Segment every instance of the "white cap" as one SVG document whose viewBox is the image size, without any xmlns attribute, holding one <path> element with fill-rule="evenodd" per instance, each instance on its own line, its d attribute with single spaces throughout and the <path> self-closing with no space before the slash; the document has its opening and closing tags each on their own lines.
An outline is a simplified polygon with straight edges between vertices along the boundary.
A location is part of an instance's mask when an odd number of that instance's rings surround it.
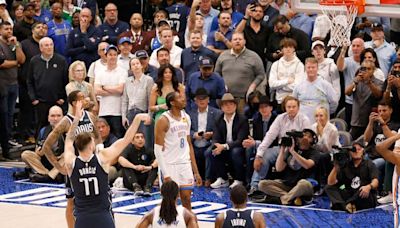
<svg viewBox="0 0 400 228">
<path fill-rule="evenodd" d="M 7 5 L 6 0 L 0 0 L 0 5 Z"/>
<path fill-rule="evenodd" d="M 318 45 L 322 45 L 320 46 L 325 47 L 325 45 L 323 41 L 317 40 L 318 41 L 314 41 L 312 44 L 312 46 L 311 50 L 312 50 Z"/>
</svg>

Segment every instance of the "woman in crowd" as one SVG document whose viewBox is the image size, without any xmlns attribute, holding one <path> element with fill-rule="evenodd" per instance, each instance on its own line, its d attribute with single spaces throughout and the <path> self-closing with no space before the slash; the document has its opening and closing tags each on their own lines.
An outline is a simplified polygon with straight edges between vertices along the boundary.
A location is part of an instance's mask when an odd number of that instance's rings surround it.
<svg viewBox="0 0 400 228">
<path fill-rule="evenodd" d="M 332 146 L 336 145 L 340 146 L 338 130 L 333 124 L 329 122 L 329 114 L 328 110 L 324 107 L 319 107 L 316 109 L 315 116 L 316 122 L 310 128 L 317 134 L 318 138 L 318 143 L 313 147 L 320 152 L 320 159 L 316 169 L 316 178 L 320 185 L 325 186 L 327 178 L 332 168 L 331 155 L 333 151 Z"/>
<path fill-rule="evenodd" d="M 292 94 L 295 85 L 304 79 L 304 64 L 300 60 L 295 54 L 297 44 L 295 40 L 290 38 L 284 38 L 280 43 L 281 51 L 284 55 L 278 60 L 273 63 L 270 71 L 269 82 L 270 88 L 275 91 L 275 98 L 278 104 L 280 105 L 285 97 Z"/>
<path fill-rule="evenodd" d="M 336 145 L 340 146 L 338 131 L 334 124 L 330 123 L 329 120 L 329 115 L 328 110 L 324 107 L 320 107 L 316 109 L 315 115 L 316 123 L 313 124 L 311 129 L 318 134 L 318 142 L 315 146 L 315 148 L 319 151 L 323 153 L 328 154 L 332 152 L 332 146 Z"/>
<path fill-rule="evenodd" d="M 360 56 L 360 61 L 361 63 L 365 61 L 364 60 L 372 61 L 375 65 L 375 70 L 373 74 L 375 77 L 376 78 L 382 81 L 385 81 L 387 77 L 387 75 L 384 75 L 383 71 L 380 68 L 380 67 L 376 52 L 371 48 L 367 48 L 363 50 Z"/>
<path fill-rule="evenodd" d="M 67 95 L 73 91 L 77 90 L 81 91 L 84 95 L 86 100 L 88 101 L 90 105 L 89 106 L 94 113 L 98 113 L 98 105 L 94 92 L 93 86 L 89 83 L 85 81 L 86 75 L 86 68 L 84 62 L 78 60 L 72 63 L 69 68 L 69 78 L 70 82 L 65 87 Z M 69 111 L 71 111 L 71 106 L 69 106 Z"/>
<path fill-rule="evenodd" d="M 13 19 L 15 25 L 18 21 L 19 21 L 23 20 L 23 16 L 24 8 L 23 4 L 20 2 L 14 2 L 12 7 L 12 11 L 11 16 Z"/>
<path fill-rule="evenodd" d="M 197 218 L 193 213 L 182 206 L 177 206 L 177 201 L 179 192 L 179 188 L 177 184 L 173 181 L 168 181 L 162 185 L 161 190 L 162 201 L 160 206 L 157 206 L 143 217 L 136 227 L 137 228 L 146 228 L 150 226 L 154 228 L 169 227 L 181 227 L 196 228 L 198 227 Z"/>
<path fill-rule="evenodd" d="M 132 58 L 129 64 L 130 68 L 129 72 L 129 76 L 126 80 L 122 97 L 121 108 L 122 118 L 122 122 L 123 126 L 126 126 L 132 122 L 137 113 L 145 113 L 148 111 L 148 107 L 151 90 L 154 84 L 153 79 L 149 76 L 144 74 L 142 66 L 138 58 Z"/>
<path fill-rule="evenodd" d="M 150 97 L 149 107 L 150 111 L 155 113 L 155 121 L 160 117 L 162 113 L 168 110 L 166 103 L 166 95 L 171 92 L 176 91 L 184 95 L 186 90 L 182 84 L 178 82 L 175 71 L 174 67 L 170 64 L 166 64 L 161 66 L 158 71 L 158 76 L 152 89 Z"/>
</svg>

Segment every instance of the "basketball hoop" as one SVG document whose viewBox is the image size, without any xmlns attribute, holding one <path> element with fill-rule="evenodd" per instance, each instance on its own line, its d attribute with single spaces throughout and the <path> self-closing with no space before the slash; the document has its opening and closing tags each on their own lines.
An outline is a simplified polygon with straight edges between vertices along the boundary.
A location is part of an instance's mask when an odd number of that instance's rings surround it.
<svg viewBox="0 0 400 228">
<path fill-rule="evenodd" d="M 328 45 L 333 46 L 341 47 L 350 45 L 350 40 L 351 30 L 355 20 L 356 16 L 363 13 L 365 9 L 365 0 L 320 0 L 319 4 L 322 11 L 324 15 L 328 17 L 331 23 L 330 24 L 331 37 L 329 41 Z"/>
</svg>

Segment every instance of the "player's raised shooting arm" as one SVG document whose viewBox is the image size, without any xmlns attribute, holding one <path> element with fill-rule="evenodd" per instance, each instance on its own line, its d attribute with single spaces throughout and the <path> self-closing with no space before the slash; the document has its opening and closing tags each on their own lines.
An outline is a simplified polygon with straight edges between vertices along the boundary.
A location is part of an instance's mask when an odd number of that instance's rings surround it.
<svg viewBox="0 0 400 228">
<path fill-rule="evenodd" d="M 397 134 L 385 140 L 381 143 L 375 146 L 377 151 L 385 160 L 390 162 L 394 164 L 400 164 L 400 155 L 396 153 L 394 153 L 389 149 L 396 141 L 400 139 L 400 134 Z"/>
<path fill-rule="evenodd" d="M 225 214 L 221 213 L 219 214 L 218 214 L 215 220 L 215 226 L 213 227 L 217 228 L 221 228 L 223 227 L 224 219 L 224 215 Z"/>
<path fill-rule="evenodd" d="M 132 123 L 126 132 L 123 138 L 122 138 L 118 140 L 109 147 L 104 149 L 100 151 L 101 160 L 106 164 L 111 164 L 112 161 L 116 160 L 125 148 L 131 142 L 137 131 L 142 120 L 143 121 L 144 121 L 149 117 L 148 114 L 137 114 L 134 119 Z"/>
<path fill-rule="evenodd" d="M 74 120 L 67 133 L 67 134 L 64 147 L 64 158 L 65 166 L 69 175 L 72 173 L 72 166 L 73 162 L 76 157 L 75 154 L 75 150 L 73 144 L 76 137 L 75 133 L 76 129 L 77 126 L 79 122 L 80 116 L 75 116 Z"/>
</svg>

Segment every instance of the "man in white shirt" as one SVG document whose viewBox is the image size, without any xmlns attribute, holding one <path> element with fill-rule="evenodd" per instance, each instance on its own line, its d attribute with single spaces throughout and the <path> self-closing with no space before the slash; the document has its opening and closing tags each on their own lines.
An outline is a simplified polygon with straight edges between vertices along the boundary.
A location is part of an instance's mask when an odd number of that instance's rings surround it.
<svg viewBox="0 0 400 228">
<path fill-rule="evenodd" d="M 98 50 L 97 52 L 100 57 L 100 58 L 91 64 L 90 66 L 87 74 L 89 78 L 89 82 L 94 86 L 94 83 L 96 75 L 100 72 L 102 72 L 106 70 L 106 65 L 107 59 L 105 54 L 105 50 L 106 48 L 109 44 L 106 42 L 100 42 L 98 46 Z"/>
<path fill-rule="evenodd" d="M 105 50 L 107 61 L 106 70 L 101 72 L 96 76 L 94 86 L 95 84 L 95 92 L 97 96 L 100 96 L 100 105 L 99 116 L 107 120 L 111 128 L 112 133 L 120 139 L 123 135 L 124 131 L 122 125 L 121 108 L 122 92 L 123 94 L 124 84 L 128 75 L 127 71 L 117 65 L 118 48 L 113 45 L 109 45 Z"/>
<path fill-rule="evenodd" d="M 315 121 L 314 115 L 317 108 L 321 106 L 325 107 L 332 114 L 335 112 L 338 105 L 338 101 L 339 99 L 336 93 L 331 84 L 320 77 L 318 77 L 318 61 L 314 58 L 307 58 L 305 62 L 306 79 L 300 83 L 296 85 L 293 92 L 293 96 L 300 100 L 300 112 L 307 116 L 310 122 L 314 123 Z"/>
<path fill-rule="evenodd" d="M 170 52 L 170 63 L 175 67 L 179 68 L 181 64 L 181 58 L 182 48 L 178 47 L 173 41 L 173 31 L 169 28 L 165 29 L 160 32 L 161 37 L 160 38 L 163 45 L 162 47 L 167 48 Z M 150 64 L 158 68 L 160 67 L 160 66 L 157 60 L 157 52 L 158 48 L 152 52 L 150 59 Z"/>
</svg>

